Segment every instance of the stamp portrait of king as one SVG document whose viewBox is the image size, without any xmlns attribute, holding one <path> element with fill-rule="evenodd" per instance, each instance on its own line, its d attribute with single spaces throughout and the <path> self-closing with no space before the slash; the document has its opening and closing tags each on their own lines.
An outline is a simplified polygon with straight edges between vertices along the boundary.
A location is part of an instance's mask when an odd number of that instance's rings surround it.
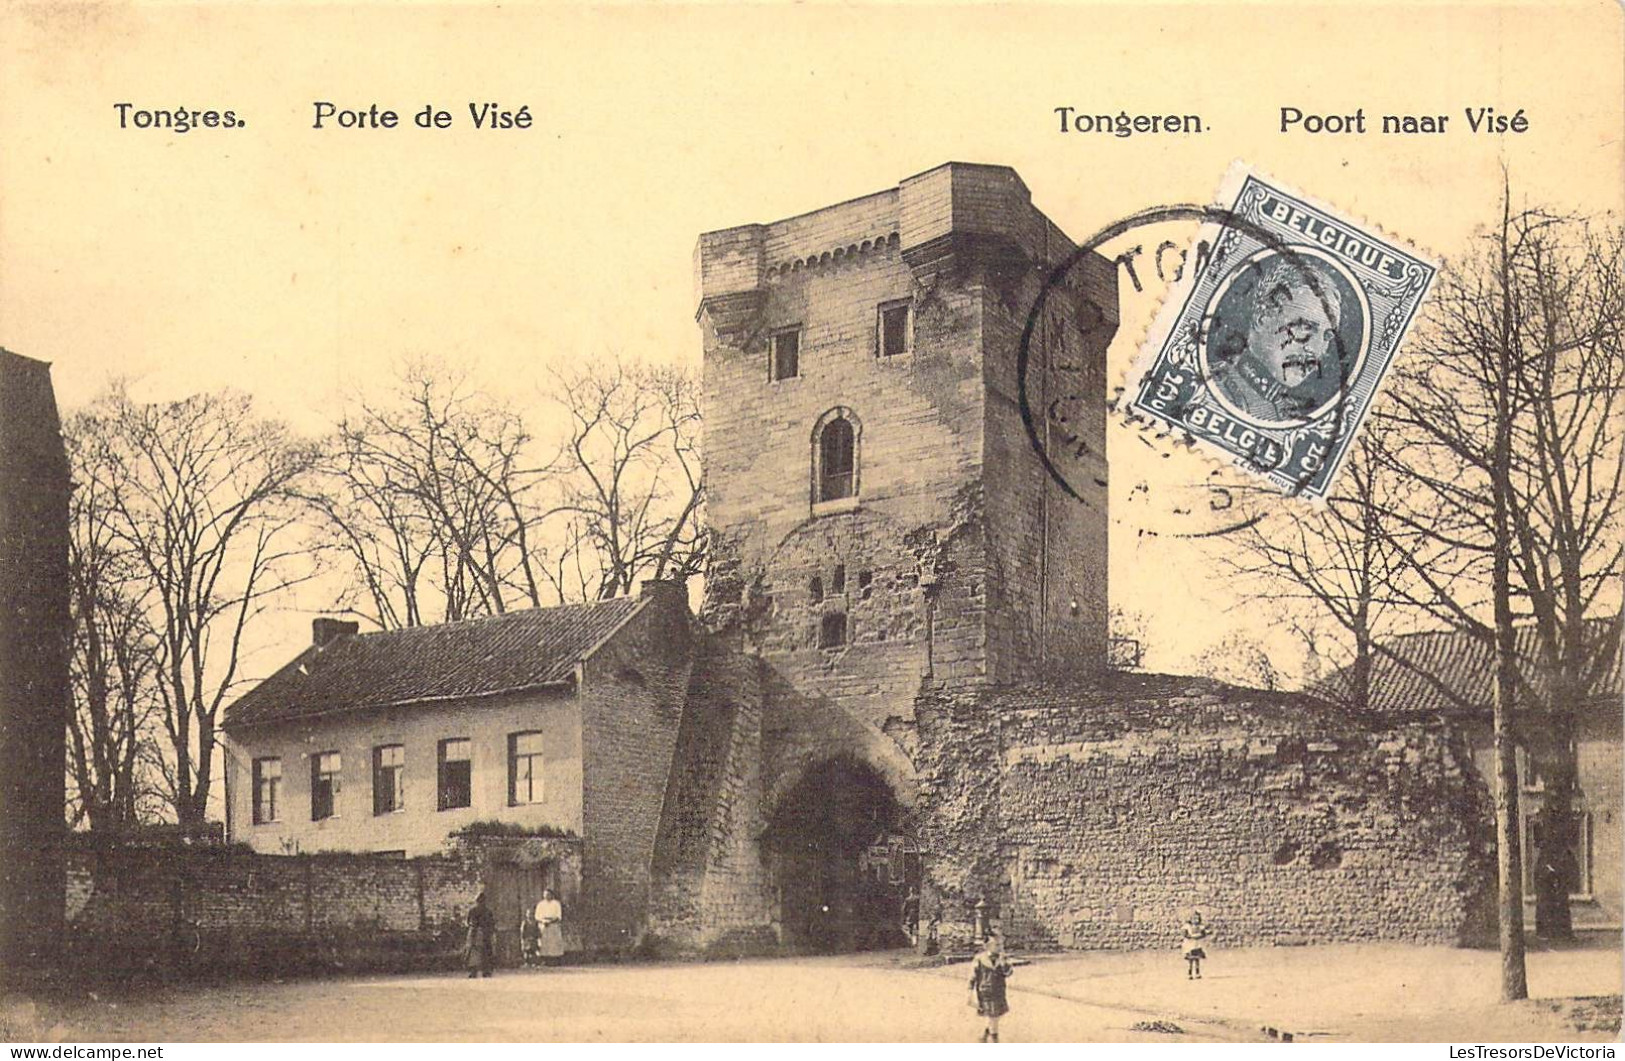
<svg viewBox="0 0 1625 1061">
<path fill-rule="evenodd" d="M 1152 329 L 1128 400 L 1132 412 L 1188 433 L 1202 445 L 1267 480 L 1286 493 L 1315 499 L 1325 497 L 1435 274 L 1436 265 L 1320 205 L 1248 173 L 1226 182 L 1240 185 L 1225 219 L 1205 226 L 1197 246 L 1212 248 L 1182 293 L 1172 295 Z"/>
<path fill-rule="evenodd" d="M 1202 353 L 1217 398 L 1239 416 L 1259 425 L 1276 426 L 1305 422 L 1339 396 L 1345 381 L 1354 377 L 1364 340 L 1365 313 L 1353 283 L 1340 274 L 1335 265 L 1302 251 L 1292 258 L 1267 250 L 1227 278 L 1231 282 L 1217 294 Z"/>
</svg>

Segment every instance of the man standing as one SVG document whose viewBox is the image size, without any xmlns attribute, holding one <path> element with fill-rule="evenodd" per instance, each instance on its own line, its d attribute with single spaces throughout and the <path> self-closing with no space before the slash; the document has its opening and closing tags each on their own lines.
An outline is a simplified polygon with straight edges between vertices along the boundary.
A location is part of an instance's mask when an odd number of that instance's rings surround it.
<svg viewBox="0 0 1625 1061">
<path fill-rule="evenodd" d="M 469 979 L 481 976 L 488 978 L 492 976 L 495 926 L 494 916 L 486 903 L 486 894 L 481 890 L 468 916 L 466 959 Z"/>
</svg>

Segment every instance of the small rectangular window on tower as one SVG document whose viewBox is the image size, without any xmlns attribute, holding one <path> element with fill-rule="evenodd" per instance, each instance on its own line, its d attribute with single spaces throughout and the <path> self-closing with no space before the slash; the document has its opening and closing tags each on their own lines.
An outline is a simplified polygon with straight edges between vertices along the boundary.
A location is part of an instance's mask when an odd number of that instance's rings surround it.
<svg viewBox="0 0 1625 1061">
<path fill-rule="evenodd" d="M 830 612 L 821 617 L 819 629 L 818 644 L 821 649 L 839 648 L 847 642 L 847 616 L 841 612 Z"/>
<path fill-rule="evenodd" d="M 773 334 L 770 341 L 769 364 L 770 381 L 777 381 L 797 377 L 799 373 L 799 327 L 780 331 Z"/>
<path fill-rule="evenodd" d="M 910 302 L 883 303 L 878 310 L 877 350 L 880 357 L 892 357 L 906 354 L 910 348 Z"/>
</svg>

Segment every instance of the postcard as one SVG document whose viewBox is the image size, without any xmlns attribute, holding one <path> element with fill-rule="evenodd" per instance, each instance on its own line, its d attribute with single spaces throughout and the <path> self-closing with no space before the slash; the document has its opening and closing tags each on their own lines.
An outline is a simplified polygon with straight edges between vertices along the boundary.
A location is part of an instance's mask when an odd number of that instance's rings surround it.
<svg viewBox="0 0 1625 1061">
<path fill-rule="evenodd" d="M 193 1043 L 950 1042 L 1612 1044 L 1620 1034 L 1625 447 L 1625 20 L 1617 3 L 1408 2 L 495 4 L 15 3 L 0 21 L 0 943 L 0 1039 L 52 1049 L 114 1043 L 150 1051 Z"/>
</svg>

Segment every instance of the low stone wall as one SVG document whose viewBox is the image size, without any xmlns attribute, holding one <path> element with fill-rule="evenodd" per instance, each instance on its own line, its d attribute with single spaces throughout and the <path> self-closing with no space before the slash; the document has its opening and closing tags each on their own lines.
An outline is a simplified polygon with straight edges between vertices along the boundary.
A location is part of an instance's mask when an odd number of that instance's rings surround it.
<svg viewBox="0 0 1625 1061">
<path fill-rule="evenodd" d="M 985 897 L 1010 939 L 1026 947 L 1149 948 L 1176 946 L 1188 912 L 1201 908 L 1219 945 L 1370 940 L 1459 943 L 1478 935 L 1490 900 L 1494 847 L 1487 793 L 1457 735 L 1441 725 L 1388 726 L 1350 717 L 1306 696 L 1237 689 L 1191 678 L 1119 674 L 1095 687 L 1010 689 L 938 700 L 924 715 L 931 755 L 921 781 L 928 868 L 946 911 Z"/>
<path fill-rule="evenodd" d="M 466 912 L 483 885 L 479 859 L 448 857 L 400 859 L 366 855 L 262 855 L 221 848 L 81 847 L 68 858 L 67 947 L 69 965 L 85 972 L 116 978 L 137 975 L 271 975 L 317 969 L 405 969 L 453 964 L 463 943 Z"/>
</svg>

